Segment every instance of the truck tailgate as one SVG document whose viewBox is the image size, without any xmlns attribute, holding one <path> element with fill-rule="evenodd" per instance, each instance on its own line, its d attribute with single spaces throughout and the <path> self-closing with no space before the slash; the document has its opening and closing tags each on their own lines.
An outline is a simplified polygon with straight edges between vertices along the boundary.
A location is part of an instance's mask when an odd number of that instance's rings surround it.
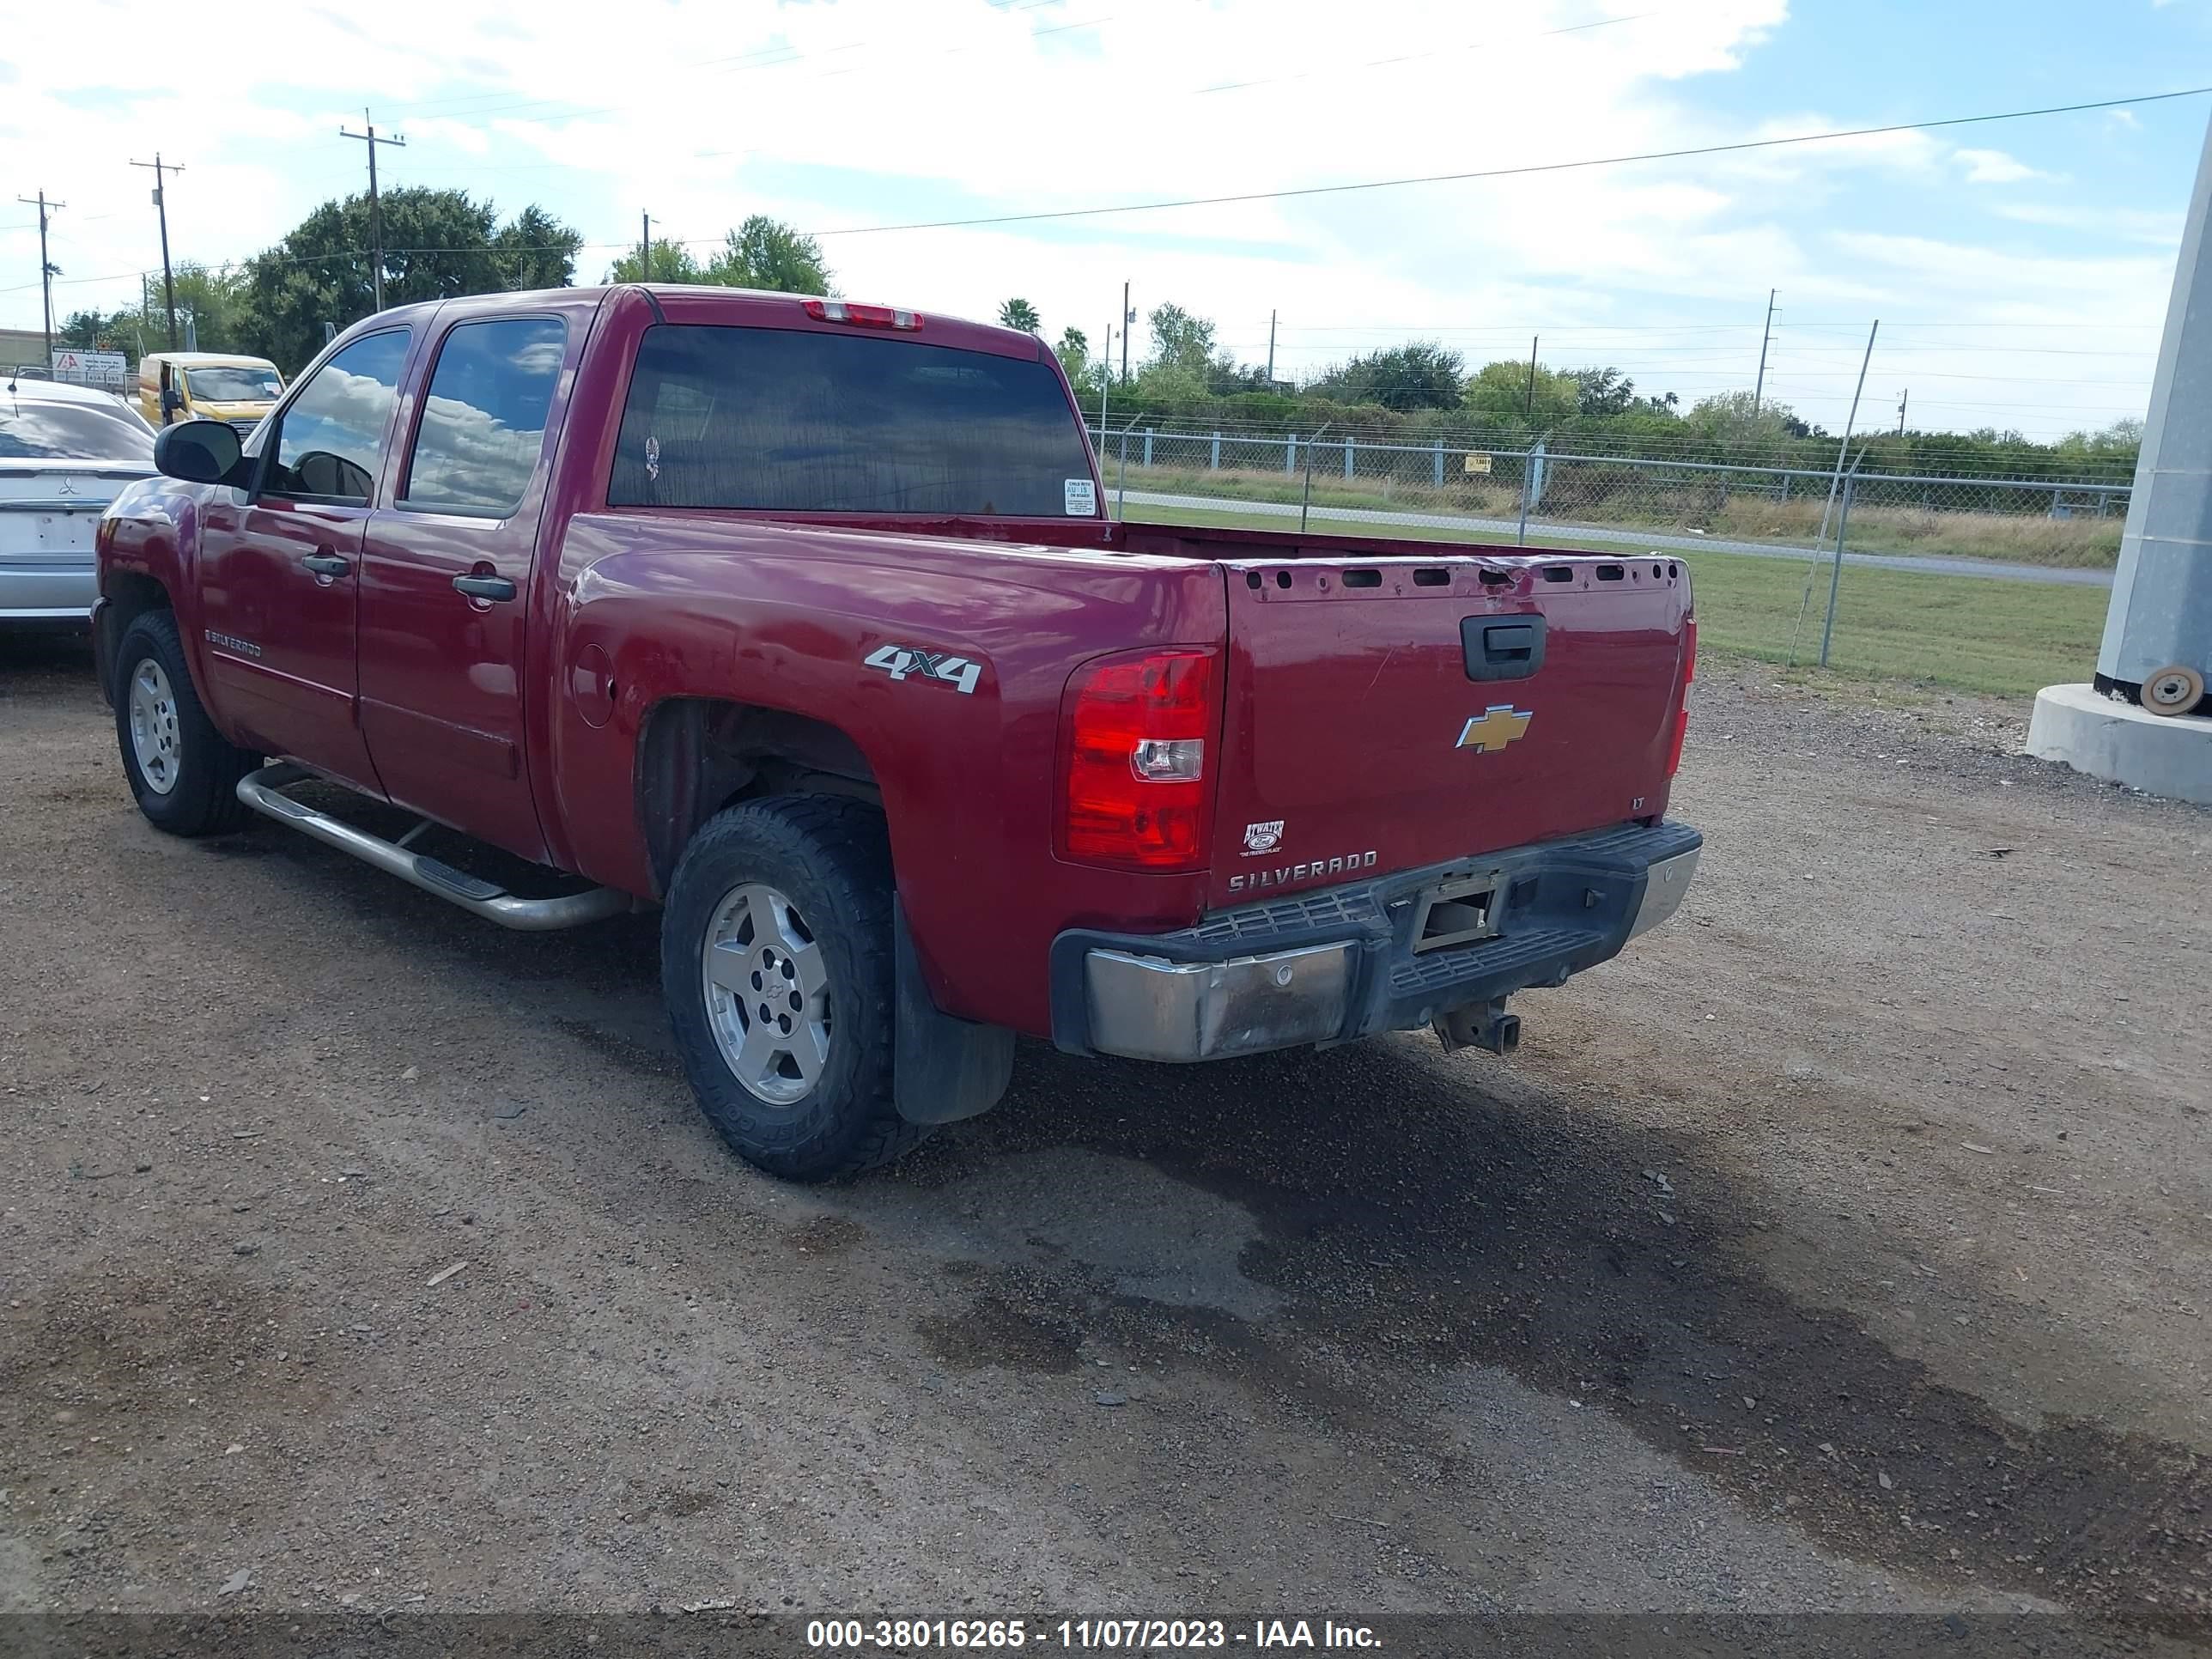
<svg viewBox="0 0 2212 1659">
<path fill-rule="evenodd" d="M 1217 908 L 1370 874 L 1443 862 L 1662 812 L 1692 610 L 1688 573 L 1678 562 L 1562 555 L 1227 561 L 1229 668 L 1209 904 Z"/>
</svg>

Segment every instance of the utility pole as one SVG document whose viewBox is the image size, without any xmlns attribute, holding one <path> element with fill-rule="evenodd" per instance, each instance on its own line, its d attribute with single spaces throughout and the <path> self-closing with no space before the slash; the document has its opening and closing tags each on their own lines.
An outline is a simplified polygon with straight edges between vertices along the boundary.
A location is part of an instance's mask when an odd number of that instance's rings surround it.
<svg viewBox="0 0 2212 1659">
<path fill-rule="evenodd" d="M 1267 356 L 1267 378 L 1271 391 L 1273 384 L 1273 367 L 1275 353 L 1276 325 L 1277 313 L 1271 308 L 1269 340 Z"/>
<path fill-rule="evenodd" d="M 151 163 L 133 161 L 130 164 L 135 167 L 148 167 L 155 172 L 156 180 L 152 199 L 159 213 L 164 275 L 165 297 L 167 316 L 167 345 L 172 351 L 179 348 L 173 277 L 166 222 L 166 193 L 164 179 L 164 163 L 159 150 Z M 185 170 L 180 164 L 166 164 L 166 171 L 172 173 Z"/>
<path fill-rule="evenodd" d="M 1115 329 L 1109 325 L 1102 348 L 1100 364 L 1100 404 L 1097 448 L 1103 477 L 1103 459 L 1109 408 L 1109 393 L 1111 381 L 1112 349 Z"/>
<path fill-rule="evenodd" d="M 54 268 L 49 261 L 47 248 L 47 227 L 50 210 L 66 206 L 65 203 L 47 201 L 41 189 L 34 200 L 39 210 L 41 279 L 44 313 L 44 331 L 47 368 L 51 373 L 52 360 L 52 324 L 51 288 Z M 22 204 L 33 204 L 34 198 L 17 198 Z"/>
<path fill-rule="evenodd" d="M 1533 398 L 1537 364 L 1537 348 L 1540 336 L 1533 336 L 1526 393 L 1524 402 L 1524 419 L 1533 423 Z"/>
<path fill-rule="evenodd" d="M 370 211 L 372 222 L 372 273 L 374 310 L 380 312 L 384 307 L 383 274 L 384 258 L 380 215 L 380 202 L 377 180 L 376 152 L 379 144 L 405 147 L 404 136 L 379 137 L 364 108 L 365 133 L 356 133 L 342 126 L 341 136 L 364 142 L 368 149 Z"/>
<path fill-rule="evenodd" d="M 1905 416 L 1907 404 L 1909 398 L 1909 387 L 1900 393 L 1900 400 L 1898 408 L 1899 414 L 1897 431 L 1899 436 L 1903 435 L 1905 428 Z"/>
<path fill-rule="evenodd" d="M 651 245 L 649 213 L 641 213 L 641 281 L 647 282 L 651 281 L 651 264 L 650 253 Z"/>
<path fill-rule="evenodd" d="M 1765 328 L 1763 332 L 1757 380 L 1755 383 L 1753 408 L 1752 413 L 1755 419 L 1759 410 L 1762 398 L 1764 374 L 1767 358 L 1772 317 L 1777 290 L 1771 288 Z"/>
<path fill-rule="evenodd" d="M 1130 284 L 1125 281 L 1122 307 L 1123 322 L 1121 366 L 1121 378 L 1125 383 L 1128 377 L 1128 344 L 1129 325 L 1133 323 L 1135 314 L 1129 304 Z"/>
</svg>

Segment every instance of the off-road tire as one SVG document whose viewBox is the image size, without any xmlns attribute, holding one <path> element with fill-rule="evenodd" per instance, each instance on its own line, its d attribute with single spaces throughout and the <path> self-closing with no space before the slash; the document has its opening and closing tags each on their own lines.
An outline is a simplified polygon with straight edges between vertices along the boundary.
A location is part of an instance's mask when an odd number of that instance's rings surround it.
<svg viewBox="0 0 2212 1659">
<path fill-rule="evenodd" d="M 848 1176 L 892 1161 L 921 1142 L 929 1130 L 898 1116 L 893 1097 L 895 981 L 892 914 L 894 890 L 886 829 L 879 811 L 843 796 L 793 795 L 743 803 L 712 817 L 686 845 L 666 894 L 662 924 L 662 981 L 679 1059 L 704 1114 L 731 1150 L 771 1175 L 810 1183 Z M 752 882 L 787 895 L 812 933 L 830 976 L 834 1020 L 822 1075 L 806 1097 L 787 1106 L 771 1105 L 738 1081 L 710 1024 L 703 964 L 708 930 L 729 894 Z"/>
<path fill-rule="evenodd" d="M 141 612 L 125 629 L 116 651 L 112 693 L 121 763 L 139 809 L 154 827 L 180 837 L 198 837 L 234 830 L 244 821 L 248 810 L 234 793 L 238 781 L 261 765 L 261 757 L 230 744 L 216 728 L 199 698 L 173 613 L 164 608 Z M 177 745 L 174 782 L 166 793 L 151 785 L 142 769 L 132 736 L 131 687 L 142 664 L 150 659 L 158 665 L 167 684 Z"/>
</svg>

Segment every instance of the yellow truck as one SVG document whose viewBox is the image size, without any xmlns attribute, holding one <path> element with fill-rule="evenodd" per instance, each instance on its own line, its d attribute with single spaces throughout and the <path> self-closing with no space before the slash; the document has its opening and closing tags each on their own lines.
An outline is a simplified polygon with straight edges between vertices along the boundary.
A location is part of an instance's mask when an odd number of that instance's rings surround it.
<svg viewBox="0 0 2212 1659">
<path fill-rule="evenodd" d="M 157 427 L 195 418 L 216 419 L 233 425 L 242 436 L 250 432 L 283 393 L 284 381 L 276 365 L 265 359 L 241 355 L 200 352 L 148 353 L 138 364 L 139 407 L 148 421 Z"/>
</svg>

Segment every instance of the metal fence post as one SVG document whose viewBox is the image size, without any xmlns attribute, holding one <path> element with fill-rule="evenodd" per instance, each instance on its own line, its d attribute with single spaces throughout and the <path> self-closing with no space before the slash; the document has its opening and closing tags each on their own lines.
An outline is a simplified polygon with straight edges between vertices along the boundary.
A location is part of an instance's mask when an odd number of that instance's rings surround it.
<svg viewBox="0 0 2212 1659">
<path fill-rule="evenodd" d="M 1516 545 L 1525 545 L 1527 526 L 1533 489 L 1540 483 L 1541 462 L 1540 458 L 1542 447 L 1540 441 L 1523 455 L 1523 471 L 1519 512 L 1519 523 L 1516 537 Z"/>
<path fill-rule="evenodd" d="M 1855 491 L 1856 469 L 1855 465 L 1851 473 L 1844 481 L 1839 512 L 1835 553 L 1832 568 L 1832 580 L 1819 663 L 1823 669 L 1829 665 L 1832 637 L 1836 614 L 1849 514 Z"/>
<path fill-rule="evenodd" d="M 1343 459 L 1345 478 L 1348 481 L 1354 477 L 1354 452 L 1356 446 L 1353 440 L 1348 438 L 1345 441 Z"/>
<path fill-rule="evenodd" d="M 1306 462 L 1299 519 L 1299 532 L 1303 535 L 1307 528 L 1310 507 L 1314 452 L 1330 423 L 1326 422 L 1306 442 Z"/>
<path fill-rule="evenodd" d="M 1285 455 L 1284 469 L 1286 475 L 1295 475 L 1297 471 L 1297 438 L 1294 433 L 1285 437 Z"/>
<path fill-rule="evenodd" d="M 1146 428 L 1143 435 L 1143 445 L 1142 465 L 1148 469 L 1153 465 L 1153 445 L 1154 433 L 1152 428 Z"/>
<path fill-rule="evenodd" d="M 1119 454 L 1119 466 L 1116 489 L 1115 519 L 1126 520 L 1124 503 L 1126 494 L 1126 477 L 1128 453 L 1128 428 L 1125 426 L 1120 435 Z"/>
<path fill-rule="evenodd" d="M 1209 469 L 1218 471 L 1220 466 L 1221 444 L 1221 433 L 1217 430 L 1212 433 L 1210 452 Z"/>
</svg>

